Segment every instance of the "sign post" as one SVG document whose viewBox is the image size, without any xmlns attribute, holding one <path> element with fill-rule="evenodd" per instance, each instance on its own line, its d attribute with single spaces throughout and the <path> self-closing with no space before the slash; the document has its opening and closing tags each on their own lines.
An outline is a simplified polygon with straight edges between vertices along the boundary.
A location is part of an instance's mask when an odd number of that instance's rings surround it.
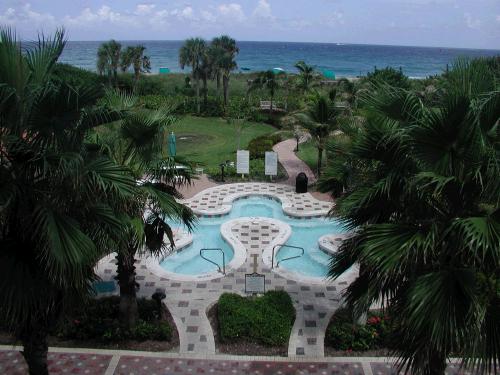
<svg viewBox="0 0 500 375">
<path fill-rule="evenodd" d="M 272 182 L 272 176 L 276 176 L 277 174 L 278 162 L 278 156 L 276 152 L 265 152 L 265 175 L 269 175 Z"/>
<path fill-rule="evenodd" d="M 237 173 L 242 175 L 242 178 L 244 177 L 243 175 L 245 174 L 249 174 L 249 151 L 247 150 L 238 150 L 237 153 Z"/>
</svg>

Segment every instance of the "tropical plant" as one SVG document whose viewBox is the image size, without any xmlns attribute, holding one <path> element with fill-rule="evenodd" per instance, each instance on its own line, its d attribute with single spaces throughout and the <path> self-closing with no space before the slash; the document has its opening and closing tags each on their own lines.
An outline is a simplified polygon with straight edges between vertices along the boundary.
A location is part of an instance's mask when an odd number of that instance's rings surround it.
<svg viewBox="0 0 500 375">
<path fill-rule="evenodd" d="M 125 113 L 122 119 L 99 130 L 98 141 L 104 150 L 115 163 L 128 171 L 140 182 L 132 196 L 120 205 L 122 212 L 128 217 L 132 218 L 125 227 L 121 239 L 117 245 L 117 279 L 120 286 L 120 322 L 123 328 L 130 330 L 134 329 L 138 320 L 137 301 L 137 288 L 135 268 L 136 256 L 143 253 L 153 257 L 163 255 L 175 246 L 172 229 L 167 221 L 177 221 L 191 229 L 195 219 L 193 212 L 186 206 L 175 200 L 182 197 L 176 190 L 177 185 L 190 182 L 190 170 L 188 164 L 179 169 L 174 158 L 161 156 L 167 134 L 166 127 L 176 119 L 164 107 L 156 110 L 145 110 L 138 108 L 136 98 L 128 95 L 109 92 L 104 101 L 104 107 Z"/>
<path fill-rule="evenodd" d="M 330 275 L 336 278 L 357 262 L 361 265 L 360 275 L 345 291 L 346 302 L 360 316 L 374 303 L 381 303 L 394 319 L 398 341 L 399 365 L 416 374 L 444 374 L 447 358 L 452 355 L 461 357 L 465 365 L 477 365 L 477 373 L 497 373 L 500 355 L 500 181 L 499 119 L 500 115 L 500 92 L 487 65 L 481 61 L 458 61 L 447 75 L 447 88 L 437 107 L 425 107 L 415 93 L 386 85 L 363 97 L 363 103 L 369 114 L 363 133 L 347 151 L 348 157 L 371 167 L 364 179 L 357 182 L 356 188 L 337 201 L 335 212 L 349 229 L 353 230 L 353 236 L 344 242 L 331 262 Z"/>
<path fill-rule="evenodd" d="M 197 105 L 197 113 L 199 114 L 201 110 L 200 105 L 200 83 L 199 83 L 201 76 L 200 68 L 202 65 L 204 57 L 206 53 L 206 43 L 203 39 L 199 38 L 191 38 L 186 40 L 184 44 L 181 48 L 179 52 L 179 62 L 182 70 L 187 66 L 191 67 L 192 73 L 192 77 L 195 82 L 196 89 Z"/>
<path fill-rule="evenodd" d="M 120 65 L 121 47 L 120 43 L 114 40 L 110 40 L 109 42 L 102 43 L 99 47 L 97 53 L 97 70 L 100 75 L 106 74 L 108 77 L 109 82 L 116 85 L 117 81 L 117 77 L 118 69 Z"/>
<path fill-rule="evenodd" d="M 151 65 L 150 60 L 148 56 L 144 55 L 145 47 L 141 45 L 136 46 L 129 46 L 121 53 L 121 57 L 120 66 L 122 71 L 126 72 L 131 65 L 133 67 L 135 83 L 137 85 L 141 73 L 149 73 L 151 70 Z"/>
<path fill-rule="evenodd" d="M 21 47 L 16 35 L 8 29 L 0 29 L 0 289 L 0 321 L 23 343 L 22 353 L 28 365 L 30 374 L 47 375 L 47 337 L 66 306 L 81 302 L 89 293 L 91 282 L 95 279 L 94 266 L 121 231 L 122 223 L 112 203 L 134 194 L 135 182 L 124 171 L 98 152 L 96 147 L 85 140 L 89 129 L 116 118 L 116 114 L 93 106 L 98 98 L 94 86 L 68 85 L 63 78 L 53 80 L 53 69 L 65 45 L 63 31 L 57 31 L 52 39 L 40 38 L 37 44 Z"/>
<path fill-rule="evenodd" d="M 280 82 L 278 76 L 285 74 L 286 73 L 276 73 L 271 70 L 267 70 L 269 71 L 261 72 L 254 80 L 250 81 L 249 92 L 259 89 L 269 90 L 268 91 L 270 95 L 270 113 L 272 114 L 274 107 L 274 98 L 277 91 L 280 87 Z"/>
<path fill-rule="evenodd" d="M 325 149 L 327 141 L 334 130 L 338 130 L 339 126 L 339 119 L 340 115 L 339 111 L 335 108 L 334 103 L 331 99 L 319 93 L 315 92 L 310 98 L 304 111 L 294 114 L 295 118 L 300 124 L 311 136 L 314 142 L 318 152 L 317 169 L 317 175 L 321 176 L 323 153 Z"/>
<path fill-rule="evenodd" d="M 304 92 L 310 91 L 309 90 L 311 85 L 314 77 L 314 67 L 305 63 L 304 61 L 299 61 L 294 65 L 299 71 L 299 78 L 298 87 Z"/>
<path fill-rule="evenodd" d="M 375 67 L 373 72 L 369 72 L 364 79 L 368 82 L 372 84 L 386 84 L 391 86 L 406 89 L 410 89 L 411 85 L 409 78 L 402 72 L 401 68 L 397 70 L 391 67 L 387 67 L 383 69 L 378 69 Z"/>
<path fill-rule="evenodd" d="M 227 106 L 228 102 L 229 84 L 231 71 L 237 68 L 237 64 L 235 60 L 236 56 L 239 52 L 239 49 L 236 44 L 236 41 L 230 37 L 226 35 L 221 36 L 213 39 L 212 44 L 215 48 L 223 51 L 223 54 L 217 53 L 218 59 L 216 60 L 216 64 L 217 68 L 221 71 L 222 75 L 223 96 L 224 100 L 224 105 Z"/>
</svg>

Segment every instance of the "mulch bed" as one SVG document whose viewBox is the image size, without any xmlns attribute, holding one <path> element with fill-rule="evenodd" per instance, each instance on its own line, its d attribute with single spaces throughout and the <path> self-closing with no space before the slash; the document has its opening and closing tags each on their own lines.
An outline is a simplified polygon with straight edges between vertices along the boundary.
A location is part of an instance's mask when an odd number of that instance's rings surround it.
<svg viewBox="0 0 500 375">
<path fill-rule="evenodd" d="M 168 321 L 169 324 L 172 328 L 172 337 L 170 341 L 156 341 L 152 340 L 142 341 L 128 340 L 105 343 L 101 341 L 93 340 L 67 340 L 53 336 L 49 336 L 49 346 L 56 347 L 81 348 L 94 348 L 101 349 L 124 350 L 149 351 L 154 352 L 179 352 L 179 335 L 172 316 L 169 310 L 163 304 L 163 319 Z M 4 332 L 0 332 L 0 344 L 9 345 L 21 345 L 21 342 L 16 342 L 12 336 Z"/>
<path fill-rule="evenodd" d="M 385 349 L 376 350 L 360 351 L 345 351 L 337 350 L 331 347 L 325 345 L 324 349 L 325 353 L 325 357 L 386 357 L 390 355 L 389 350 Z"/>
<path fill-rule="evenodd" d="M 238 355 L 261 356 L 281 356 L 286 357 L 288 354 L 288 344 L 281 346 L 268 346 L 248 340 L 243 339 L 229 343 L 221 342 L 219 331 L 219 326 L 217 316 L 217 303 L 208 310 L 207 315 L 211 325 L 214 335 L 216 350 L 218 354 L 220 353 Z"/>
</svg>

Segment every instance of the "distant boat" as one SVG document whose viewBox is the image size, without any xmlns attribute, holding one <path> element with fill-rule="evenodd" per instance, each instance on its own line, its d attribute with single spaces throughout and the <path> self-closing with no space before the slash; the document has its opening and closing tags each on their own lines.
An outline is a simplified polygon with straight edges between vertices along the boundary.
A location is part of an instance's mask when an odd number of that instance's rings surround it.
<svg viewBox="0 0 500 375">
<path fill-rule="evenodd" d="M 336 43 L 337 46 L 342 46 L 345 44 L 341 43 Z"/>
</svg>

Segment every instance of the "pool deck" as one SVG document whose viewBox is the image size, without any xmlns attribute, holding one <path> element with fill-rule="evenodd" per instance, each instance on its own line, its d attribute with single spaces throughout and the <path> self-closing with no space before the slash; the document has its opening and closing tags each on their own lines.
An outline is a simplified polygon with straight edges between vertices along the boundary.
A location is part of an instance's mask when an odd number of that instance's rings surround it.
<svg viewBox="0 0 500 375">
<path fill-rule="evenodd" d="M 240 218 L 225 224 L 225 236 L 231 246 L 243 248 L 243 261 L 234 268 L 229 267 L 225 275 L 215 272 L 207 277 L 177 276 L 162 274 L 160 267 L 151 267 L 152 262 L 158 263 L 157 259 L 142 258 L 137 261 L 137 279 L 140 284 L 139 295 L 149 297 L 157 290 L 165 291 L 166 297 L 165 302 L 171 312 L 179 332 L 181 354 L 214 355 L 216 351 L 212 329 L 207 317 L 206 312 L 218 299 L 223 292 L 230 292 L 245 295 L 245 275 L 255 271 L 264 274 L 266 290 L 286 290 L 292 298 L 296 311 L 296 318 L 291 335 L 288 352 L 289 356 L 300 356 L 312 358 L 320 358 L 324 356 L 324 332 L 331 316 L 340 305 L 341 291 L 357 276 L 355 271 L 333 282 L 318 278 L 302 277 L 298 274 L 280 269 L 276 272 L 270 269 L 270 259 L 263 259 L 263 254 L 269 254 L 273 245 L 286 242 L 288 225 L 278 220 L 266 219 Z M 216 216 L 229 213 L 233 200 L 253 195 L 261 195 L 281 202 L 285 212 L 289 215 L 305 219 L 325 215 L 332 207 L 332 203 L 317 200 L 309 194 L 296 194 L 291 186 L 266 183 L 240 183 L 221 185 L 207 189 L 190 198 L 183 201 L 199 215 Z M 97 270 L 99 276 L 105 281 L 113 281 L 115 276 L 115 260 L 112 255 L 100 261 Z M 258 262 L 254 270 L 254 254 Z"/>
</svg>

